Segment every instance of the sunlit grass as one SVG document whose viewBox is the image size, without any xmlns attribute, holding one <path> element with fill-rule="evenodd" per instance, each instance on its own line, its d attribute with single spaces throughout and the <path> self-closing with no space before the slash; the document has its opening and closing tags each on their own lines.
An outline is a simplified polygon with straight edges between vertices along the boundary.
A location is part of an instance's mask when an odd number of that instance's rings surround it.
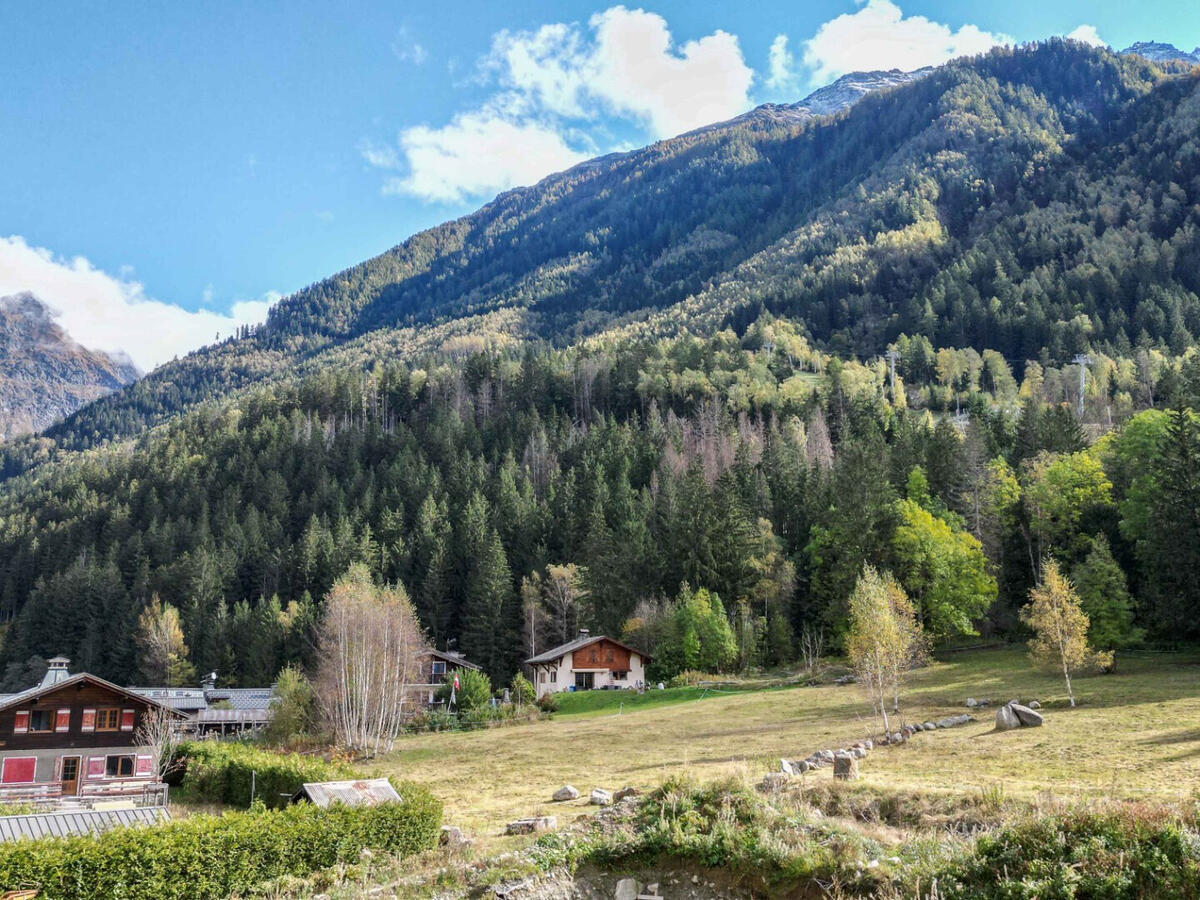
<svg viewBox="0 0 1200 900">
<path fill-rule="evenodd" d="M 689 703 L 685 695 L 659 704 L 651 691 L 645 706 L 625 705 L 617 693 L 572 696 L 569 703 L 587 708 L 532 725 L 407 737 L 378 765 L 387 772 L 426 783 L 445 804 L 447 821 L 464 827 L 490 846 L 508 843 L 496 838 L 506 822 L 527 815 L 555 814 L 562 824 L 587 811 L 586 798 L 591 788 L 653 787 L 680 771 L 705 779 L 748 774 L 753 778 L 777 769 L 779 757 L 804 757 L 815 750 L 842 746 L 878 730 L 855 686 L 824 686 L 712 694 Z M 1101 797 L 1175 799 L 1190 795 L 1200 770 L 1200 659 L 1190 654 L 1121 659 L 1117 674 L 1078 679 L 1078 708 L 1069 709 L 1061 680 L 1031 669 L 1022 650 L 955 653 L 912 675 L 902 698 L 902 721 L 922 721 L 964 711 L 966 698 L 1041 700 L 1047 717 L 1044 728 L 993 733 L 994 707 L 979 712 L 979 720 L 961 728 L 919 734 L 906 746 L 877 750 L 860 766 L 863 785 L 934 792 L 985 792 L 996 798 L 1031 798 L 1045 794 L 1084 799 Z M 566 782 L 581 791 L 581 801 L 552 804 L 551 793 Z M 829 779 L 828 769 L 814 778 Z"/>
</svg>

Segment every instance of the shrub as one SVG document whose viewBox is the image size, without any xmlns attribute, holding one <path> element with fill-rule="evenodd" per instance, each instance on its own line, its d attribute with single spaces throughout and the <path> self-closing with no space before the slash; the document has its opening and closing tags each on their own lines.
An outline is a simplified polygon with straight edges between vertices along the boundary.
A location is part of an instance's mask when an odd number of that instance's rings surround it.
<svg viewBox="0 0 1200 900">
<path fill-rule="evenodd" d="M 353 777 L 356 773 L 344 764 L 327 762 L 321 758 L 292 753 L 278 753 L 241 743 L 208 741 L 184 743 L 179 749 L 177 759 L 183 764 L 183 774 L 179 792 L 185 799 L 220 803 L 243 808 L 249 806 L 253 781 L 253 795 L 271 808 L 283 806 L 303 783 L 327 781 Z"/>
<path fill-rule="evenodd" d="M 512 702 L 519 708 L 534 702 L 536 694 L 534 686 L 522 673 L 518 672 L 513 677 L 510 687 L 510 694 Z"/>
<path fill-rule="evenodd" d="M 279 672 L 274 696 L 271 703 L 271 719 L 261 733 L 262 739 L 268 743 L 281 744 L 296 737 L 310 734 L 315 717 L 315 693 L 310 683 L 298 667 L 288 666 Z"/>
<path fill-rule="evenodd" d="M 559 698 L 558 694 L 554 692 L 550 692 L 545 694 L 537 700 L 537 705 L 543 712 L 552 713 L 558 710 L 559 706 Z"/>
<path fill-rule="evenodd" d="M 246 892 L 267 881 L 288 876 L 302 876 L 346 862 L 356 862 L 364 847 L 404 857 L 435 846 L 443 817 L 440 803 L 422 786 L 400 784 L 401 802 L 354 809 L 336 805 L 324 810 L 305 803 L 277 811 L 228 813 L 222 816 L 199 815 L 158 826 L 115 829 L 96 836 L 39 839 L 0 844 L 0 890 L 39 885 L 44 900 L 70 900 L 105 897 L 127 900 L 215 900 Z"/>
</svg>

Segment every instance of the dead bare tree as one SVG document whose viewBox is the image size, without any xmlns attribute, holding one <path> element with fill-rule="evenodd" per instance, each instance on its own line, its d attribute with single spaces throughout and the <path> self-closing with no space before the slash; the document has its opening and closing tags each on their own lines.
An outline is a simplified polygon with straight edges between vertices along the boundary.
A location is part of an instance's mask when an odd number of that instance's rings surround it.
<svg viewBox="0 0 1200 900">
<path fill-rule="evenodd" d="M 823 628 L 806 625 L 803 630 L 800 641 L 800 648 L 806 672 L 812 673 L 823 655 L 825 647 L 825 633 Z"/>
<path fill-rule="evenodd" d="M 182 737 L 181 717 L 166 707 L 156 706 L 148 708 L 141 716 L 139 723 L 134 733 L 135 746 L 149 748 L 154 762 L 156 779 L 161 781 L 178 766 L 176 756 Z"/>
<path fill-rule="evenodd" d="M 374 584 L 366 568 L 357 564 L 335 583 L 326 599 L 326 612 L 320 634 L 320 661 L 316 686 L 320 706 L 337 743 L 349 750 L 371 756 L 390 750 L 416 700 L 408 688 L 420 680 L 421 660 L 429 645 L 403 586 L 381 587 Z"/>
</svg>

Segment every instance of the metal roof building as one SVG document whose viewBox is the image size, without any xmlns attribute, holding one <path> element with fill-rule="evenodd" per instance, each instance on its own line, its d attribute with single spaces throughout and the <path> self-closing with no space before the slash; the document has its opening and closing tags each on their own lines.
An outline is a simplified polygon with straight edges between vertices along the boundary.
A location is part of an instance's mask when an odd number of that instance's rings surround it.
<svg viewBox="0 0 1200 900">
<path fill-rule="evenodd" d="M 154 825 L 171 819 L 168 810 L 161 805 L 126 809 L 110 810 L 85 809 L 12 816 L 0 816 L 0 841 L 8 841 L 98 833 L 119 827 Z"/>
<path fill-rule="evenodd" d="M 356 780 L 316 783 L 305 783 L 293 797 L 292 802 L 310 801 L 322 809 L 338 802 L 347 806 L 373 806 L 387 802 L 399 802 L 401 798 L 389 781 L 385 778 Z"/>
</svg>

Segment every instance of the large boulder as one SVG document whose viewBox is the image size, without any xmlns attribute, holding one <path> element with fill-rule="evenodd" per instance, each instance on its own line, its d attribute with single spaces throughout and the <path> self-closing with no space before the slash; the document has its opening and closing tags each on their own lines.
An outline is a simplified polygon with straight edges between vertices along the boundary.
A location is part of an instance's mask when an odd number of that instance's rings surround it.
<svg viewBox="0 0 1200 900">
<path fill-rule="evenodd" d="M 636 879 L 627 877 L 619 880 L 616 885 L 613 896 L 614 900 L 637 900 L 639 893 L 639 885 Z"/>
<path fill-rule="evenodd" d="M 578 790 L 573 786 L 568 784 L 555 791 L 552 797 L 553 801 L 558 802 L 564 802 L 578 799 L 580 795 Z"/>
<path fill-rule="evenodd" d="M 593 805 L 604 806 L 612 805 L 613 797 L 610 791 L 599 788 L 593 789 L 589 797 L 589 803 Z"/>
<path fill-rule="evenodd" d="M 1016 729 L 1021 726 L 1021 721 L 1010 705 L 1006 705 L 997 709 L 995 727 L 997 731 L 1004 731 Z"/>
<path fill-rule="evenodd" d="M 1042 725 L 1044 720 L 1042 714 L 1029 707 L 1019 704 L 1011 704 L 1009 707 L 1016 716 L 1019 721 L 1021 726 L 1028 727 L 1037 727 Z"/>
<path fill-rule="evenodd" d="M 857 760 L 851 753 L 839 753 L 835 756 L 834 763 L 834 770 L 833 774 L 835 779 L 850 780 L 858 779 L 858 769 Z"/>
</svg>

